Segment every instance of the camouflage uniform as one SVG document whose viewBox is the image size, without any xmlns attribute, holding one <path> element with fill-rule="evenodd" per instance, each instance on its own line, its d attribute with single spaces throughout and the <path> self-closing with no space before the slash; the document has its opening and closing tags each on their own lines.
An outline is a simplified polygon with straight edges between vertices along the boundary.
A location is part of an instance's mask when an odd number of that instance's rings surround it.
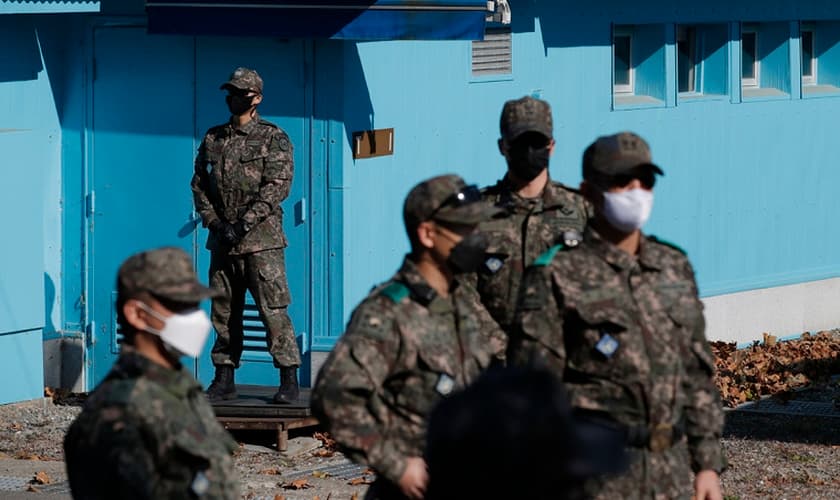
<svg viewBox="0 0 840 500">
<path fill-rule="evenodd" d="M 485 264 L 477 274 L 477 288 L 486 307 L 503 329 L 508 330 L 513 322 L 522 273 L 531 262 L 553 245 L 561 241 L 564 232 L 571 231 L 582 232 L 589 215 L 587 203 L 577 191 L 549 179 L 541 195 L 535 198 L 525 198 L 517 194 L 509 176 L 483 190 L 483 199 L 502 209 L 501 215 L 480 225 L 480 230 L 488 235 L 491 242 Z M 501 142 L 504 148 L 509 148 L 516 139 L 528 133 L 538 133 L 550 141 L 553 133 L 553 125 L 550 107 L 547 102 L 529 97 L 505 102 L 500 118 Z"/>
<path fill-rule="evenodd" d="M 232 453 L 237 449 L 237 444 L 217 421 L 200 385 L 186 370 L 174 371 L 155 364 L 125 346 L 122 353 L 109 374 L 86 401 L 82 412 L 70 427 L 64 442 L 69 480 L 74 498 L 128 499 L 141 498 L 185 498 L 230 499 L 238 498 L 238 487 L 234 474 Z"/>
<path fill-rule="evenodd" d="M 705 337 L 705 323 L 692 268 L 685 254 L 677 247 L 640 233 L 638 251 L 634 256 L 604 238 L 590 225 L 580 241 L 572 240 L 552 248 L 537 259 L 524 276 L 514 332 L 511 337 L 508 352 L 510 363 L 523 364 L 534 362 L 544 364 L 561 376 L 574 407 L 595 420 L 607 420 L 626 430 L 628 450 L 632 462 L 628 471 L 620 477 L 595 479 L 587 485 L 589 495 L 597 498 L 656 499 L 691 499 L 693 491 L 690 471 L 713 470 L 719 473 L 726 465 L 720 441 L 724 415 L 714 380 L 714 359 Z M 647 142 L 634 134 L 624 133 L 599 138 L 584 153 L 583 173 L 593 192 L 628 185 L 634 180 L 648 179 L 647 189 L 652 190 L 654 173 L 662 174 L 662 170 L 652 162 Z M 596 209 L 595 221 L 617 230 L 604 213 Z M 633 234 L 639 229 L 628 229 L 620 234 Z"/>
<path fill-rule="evenodd" d="M 196 209 L 201 216 L 205 227 L 211 227 L 217 219 L 232 224 L 241 221 L 248 229 L 241 241 L 233 247 L 227 246 L 215 232 L 211 231 L 206 246 L 211 251 L 210 286 L 225 292 L 224 296 L 213 301 L 211 317 L 218 337 L 211 353 L 214 366 L 228 364 L 238 368 L 243 347 L 243 328 L 242 319 L 246 289 L 250 290 L 267 331 L 267 344 L 276 368 L 300 366 L 300 355 L 287 309 L 291 299 L 285 272 L 284 252 L 287 242 L 283 229 L 283 211 L 280 204 L 289 195 L 293 174 L 293 148 L 287 135 L 282 129 L 255 114 L 252 120 L 240 127 L 233 122 L 211 128 L 204 137 L 195 160 L 195 173 L 191 183 Z M 254 71 L 238 79 L 254 78 L 253 86 L 262 92 L 262 82 Z M 237 80 L 236 72 L 226 86 Z"/>
<path fill-rule="evenodd" d="M 483 189 L 483 198 L 504 210 L 503 215 L 483 223 L 478 228 L 487 235 L 491 243 L 488 249 L 487 261 L 477 274 L 477 288 L 487 309 L 505 330 L 509 330 L 514 318 L 521 277 L 526 267 L 545 251 L 560 240 L 566 231 L 583 232 L 588 216 L 587 204 L 579 193 L 556 182 L 549 181 L 540 197 L 532 199 L 523 198 L 511 190 L 506 179 L 502 179 L 496 185 Z"/>
<path fill-rule="evenodd" d="M 70 485 L 74 498 L 105 499 L 199 498 L 226 499 L 238 498 L 238 486 L 234 475 L 232 454 L 238 445 L 217 421 L 200 385 L 185 368 L 171 368 L 155 363 L 126 343 L 111 371 L 87 399 L 81 413 L 71 425 L 65 437 L 64 448 Z M 166 247 L 136 254 L 121 264 L 118 280 L 118 304 L 137 297 L 141 292 L 179 303 L 196 303 L 216 293 L 198 282 L 189 256 L 180 248 Z M 126 342 L 132 342 L 136 333 L 126 329 Z M 122 326 L 126 319 L 119 315 Z"/>
<path fill-rule="evenodd" d="M 371 487 L 368 498 L 402 498 L 397 485 L 405 469 L 407 457 L 423 457 L 427 419 L 432 409 L 442 398 L 466 386 L 496 359 L 500 359 L 505 348 L 505 336 L 480 303 L 477 293 L 471 285 L 456 278 L 449 297 L 441 297 L 423 278 L 411 258 L 406 258 L 402 266 L 392 279 L 377 287 L 354 311 L 346 331 L 320 370 L 312 396 L 312 409 L 352 460 L 372 466 L 378 474 L 377 482 Z"/>
<path fill-rule="evenodd" d="M 658 428 L 647 447 L 633 447 L 630 452 L 634 461 L 626 475 L 592 485 L 599 498 L 691 498 L 691 470 L 721 470 L 725 464 L 720 443 L 723 421 L 722 407 L 713 381 L 714 359 L 704 334 L 705 323 L 692 269 L 684 253 L 651 237 L 644 238 L 637 258 L 602 240 L 594 230 L 588 228 L 578 248 L 554 248 L 539 258 L 524 279 L 517 334 L 510 340 L 509 362 L 521 364 L 538 359 L 562 376 L 574 406 L 597 414 L 602 412 L 629 428 Z M 666 442 L 656 443 L 658 431 L 667 434 Z"/>
</svg>

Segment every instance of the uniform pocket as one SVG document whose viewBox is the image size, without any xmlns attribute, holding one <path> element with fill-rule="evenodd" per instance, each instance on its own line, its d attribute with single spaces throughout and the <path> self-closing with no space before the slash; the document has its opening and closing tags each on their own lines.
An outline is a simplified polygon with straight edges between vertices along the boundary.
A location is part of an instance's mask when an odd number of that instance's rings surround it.
<svg viewBox="0 0 840 500">
<path fill-rule="evenodd" d="M 258 291 L 264 304 L 271 308 L 278 308 L 288 306 L 290 302 L 290 295 L 286 281 L 285 270 L 279 266 L 274 265 L 262 266 L 258 271 L 259 276 Z"/>
</svg>

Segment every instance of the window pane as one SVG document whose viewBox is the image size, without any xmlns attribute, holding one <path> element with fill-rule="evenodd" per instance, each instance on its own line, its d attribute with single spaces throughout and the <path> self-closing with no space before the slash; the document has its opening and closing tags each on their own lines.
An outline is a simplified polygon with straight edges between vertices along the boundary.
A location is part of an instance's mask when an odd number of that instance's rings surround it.
<svg viewBox="0 0 840 500">
<path fill-rule="evenodd" d="M 756 73 L 755 69 L 757 58 L 756 33 L 752 32 L 746 32 L 742 34 L 741 44 L 742 48 L 742 78 L 747 79 L 756 79 Z"/>
<path fill-rule="evenodd" d="M 630 71 L 631 67 L 631 41 L 630 36 L 624 35 L 618 35 L 614 37 L 614 85 L 622 85 L 629 86 L 631 83 Z"/>
<path fill-rule="evenodd" d="M 691 27 L 679 27 L 677 35 L 677 55 L 678 89 L 679 92 L 695 92 L 695 29 Z"/>
<path fill-rule="evenodd" d="M 814 77 L 814 35 L 813 31 L 802 31 L 801 34 L 802 58 L 802 77 Z"/>
</svg>

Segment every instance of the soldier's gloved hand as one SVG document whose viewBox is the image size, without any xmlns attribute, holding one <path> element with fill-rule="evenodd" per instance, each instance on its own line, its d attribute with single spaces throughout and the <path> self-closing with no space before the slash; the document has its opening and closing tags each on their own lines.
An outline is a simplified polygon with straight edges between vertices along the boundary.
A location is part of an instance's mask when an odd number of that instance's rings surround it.
<svg viewBox="0 0 840 500">
<path fill-rule="evenodd" d="M 244 221 L 240 220 L 232 225 L 233 230 L 240 241 L 244 238 L 248 231 L 248 227 Z"/>
<path fill-rule="evenodd" d="M 240 236 L 240 234 L 236 229 L 234 224 L 225 223 L 223 229 L 220 234 L 223 240 L 230 246 L 236 246 L 241 240 L 244 235 Z"/>
<path fill-rule="evenodd" d="M 212 232 L 219 236 L 222 236 L 226 223 L 219 219 L 215 219 L 209 224 L 208 229 Z"/>
</svg>

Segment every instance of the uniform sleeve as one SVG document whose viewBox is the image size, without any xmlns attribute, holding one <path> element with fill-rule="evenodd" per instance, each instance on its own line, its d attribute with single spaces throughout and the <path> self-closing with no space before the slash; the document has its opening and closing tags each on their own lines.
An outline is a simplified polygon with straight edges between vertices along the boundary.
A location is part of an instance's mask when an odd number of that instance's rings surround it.
<svg viewBox="0 0 840 500">
<path fill-rule="evenodd" d="M 387 424 L 388 412 L 381 398 L 382 388 L 398 355 L 400 344 L 397 326 L 384 308 L 368 302 L 356 310 L 344 335 L 339 341 L 320 370 L 312 396 L 312 408 L 318 419 L 326 425 L 333 437 L 351 459 L 370 465 L 378 474 L 395 483 L 399 481 L 406 467 L 406 457 L 395 449 L 392 441 L 382 434 Z"/>
<path fill-rule="evenodd" d="M 686 431 L 693 469 L 696 473 L 701 470 L 714 470 L 720 473 L 727 465 L 720 440 L 724 423 L 724 415 L 719 393 L 713 379 L 715 366 L 713 354 L 705 336 L 705 322 L 702 311 L 703 306 L 698 297 L 693 271 L 686 261 L 685 272 L 690 279 L 693 287 L 693 293 L 684 299 L 693 303 L 683 306 L 696 312 L 690 324 L 691 332 L 691 355 L 688 357 L 684 387 L 688 398 L 685 410 L 686 420 Z"/>
<path fill-rule="evenodd" d="M 208 195 L 210 178 L 207 171 L 206 142 L 206 136 L 198 150 L 194 164 L 194 174 L 192 178 L 191 185 L 196 210 L 202 218 L 203 224 L 206 228 L 219 217 Z"/>
<path fill-rule="evenodd" d="M 85 419 L 83 423 L 72 426 L 65 440 L 65 455 L 70 483 L 74 497 L 80 498 L 110 496 L 123 499 L 149 499 L 158 498 L 157 492 L 158 486 L 153 457 L 148 448 L 149 444 L 138 426 L 126 415 L 123 407 L 107 407 L 100 410 L 96 417 Z"/>
<path fill-rule="evenodd" d="M 562 310 L 562 297 L 554 283 L 554 276 L 551 266 L 529 266 L 523 277 L 514 324 L 508 346 L 508 364 L 521 366 L 535 364 L 545 367 L 561 377 L 565 367 L 565 349 L 562 336 L 564 321 Z"/>
<path fill-rule="evenodd" d="M 289 196 L 294 170 L 293 147 L 287 135 L 280 129 L 271 135 L 268 154 L 266 158 L 258 194 L 242 217 L 245 222 L 252 226 L 257 224 L 263 220 L 284 200 Z"/>
</svg>

